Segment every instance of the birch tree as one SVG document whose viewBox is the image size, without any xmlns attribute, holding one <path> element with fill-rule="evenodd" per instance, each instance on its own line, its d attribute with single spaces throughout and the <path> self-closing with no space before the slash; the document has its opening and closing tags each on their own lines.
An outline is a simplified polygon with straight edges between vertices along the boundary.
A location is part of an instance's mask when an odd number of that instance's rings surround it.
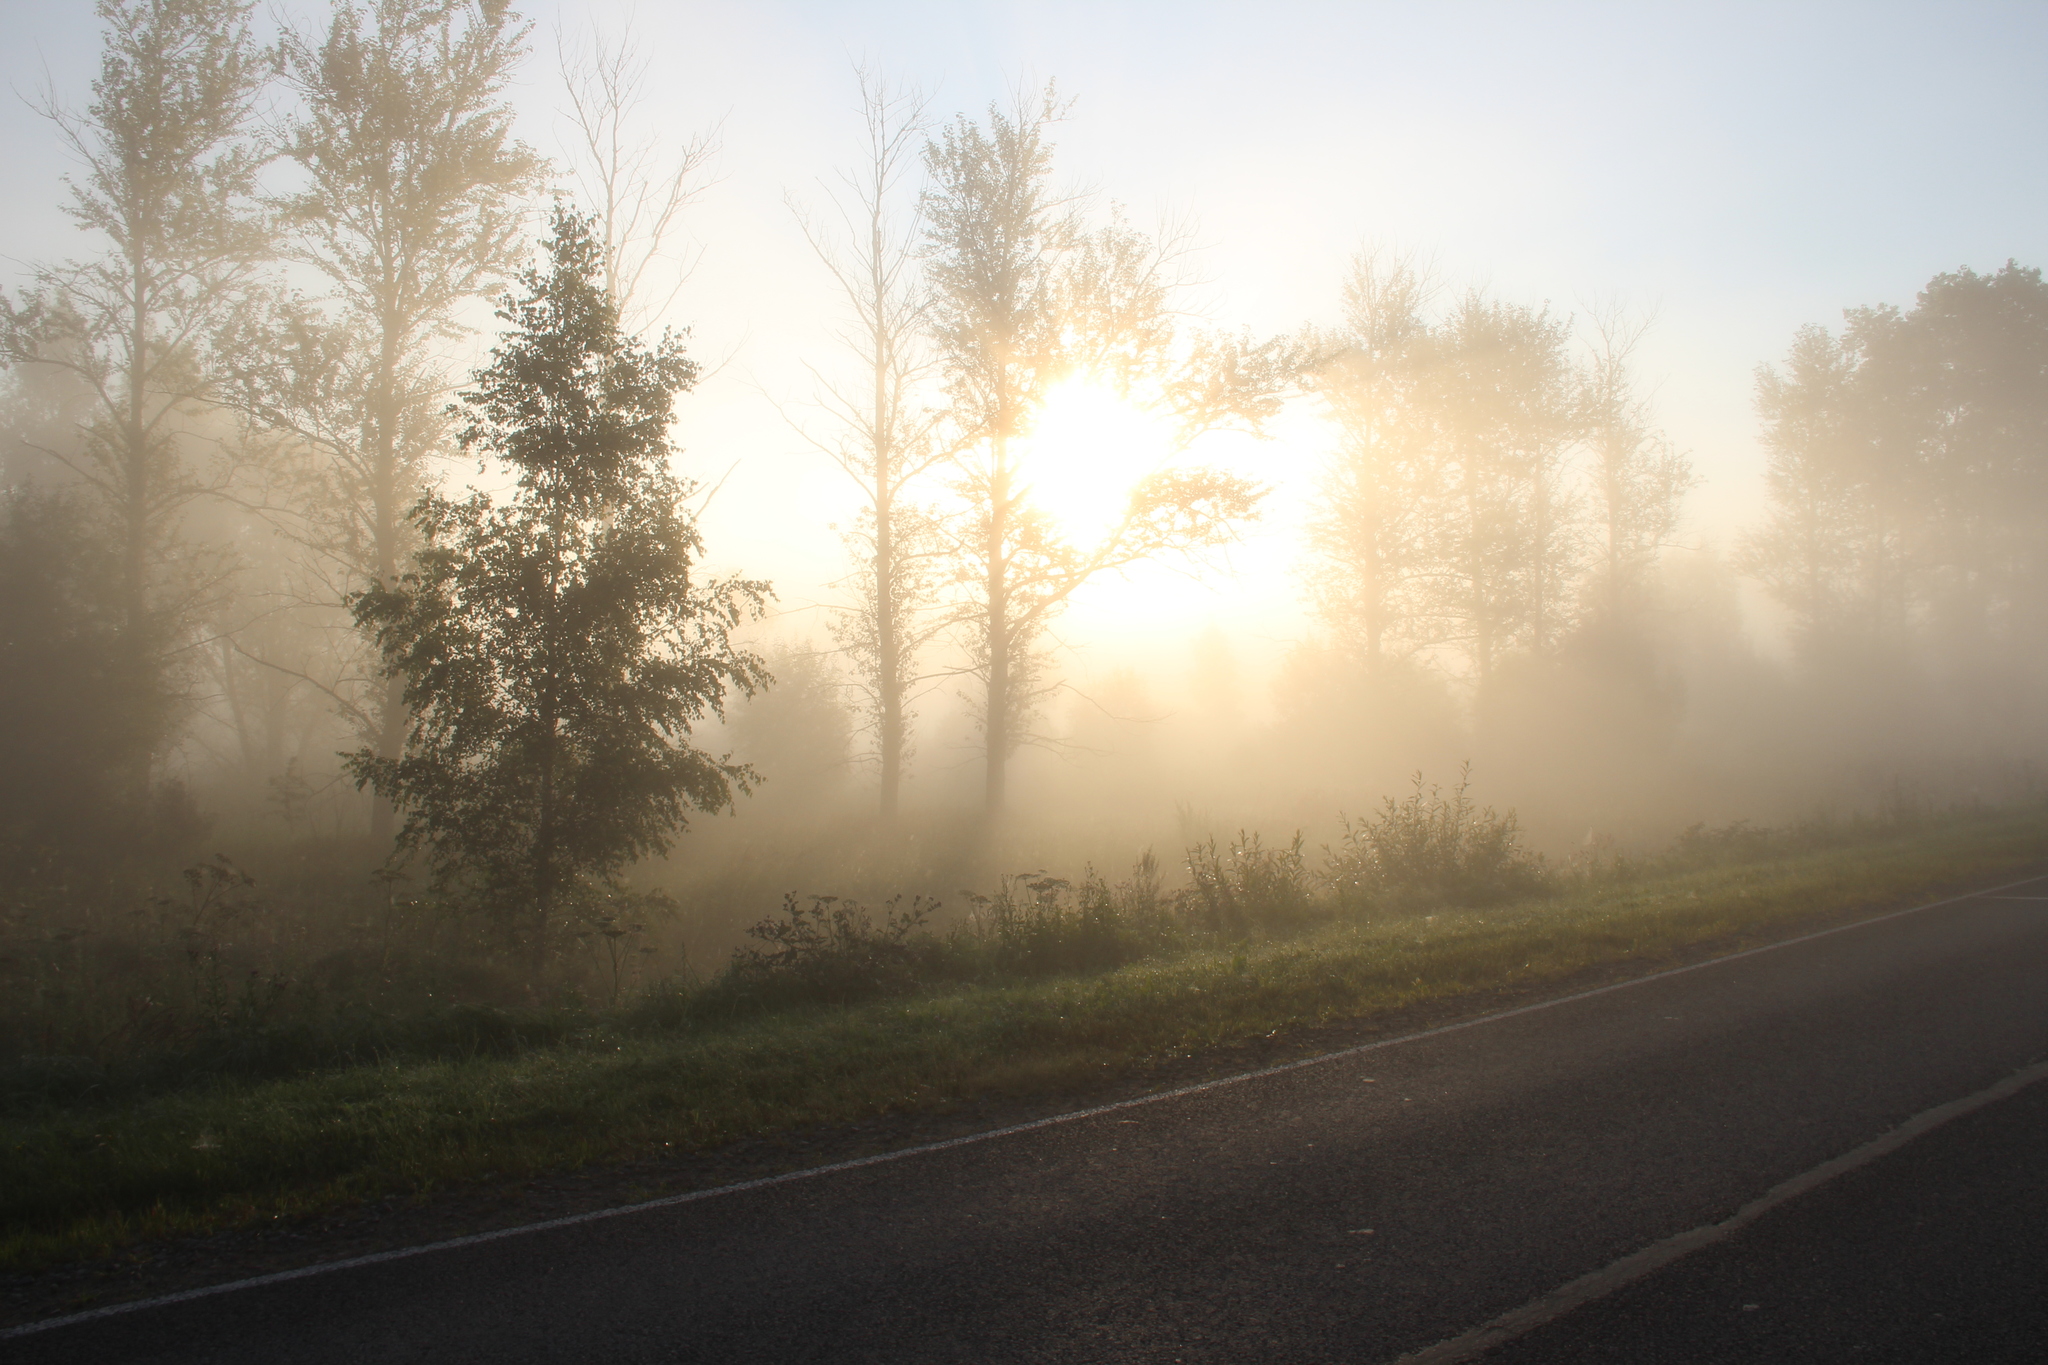
<svg viewBox="0 0 2048 1365">
<path fill-rule="evenodd" d="M 426 496 L 409 516 L 422 544 L 415 572 L 368 587 L 352 601 L 357 620 L 376 635 L 386 675 L 403 683 L 411 724 L 400 756 L 364 748 L 351 759 L 351 771 L 406 813 L 400 846 L 426 854 L 441 889 L 492 913 L 539 966 L 570 907 L 634 859 L 666 851 L 692 812 L 722 809 L 752 774 L 691 744 L 693 726 L 721 710 L 728 689 L 749 695 L 769 681 L 762 660 L 732 643 L 731 630 L 762 611 L 767 584 L 700 574 L 703 541 L 685 505 L 692 486 L 671 473 L 673 404 L 697 374 L 673 333 L 650 348 L 624 333 L 603 281 L 603 249 L 588 220 L 558 209 L 544 267 L 528 270 L 498 313 L 510 327 L 463 400 L 462 447 L 499 461 L 518 477 L 508 498 Z"/>
<path fill-rule="evenodd" d="M 677 250 L 676 238 L 684 211 L 704 189 L 710 164 L 718 149 L 717 130 L 683 136 L 639 128 L 639 111 L 647 99 L 650 64 L 629 19 L 613 37 L 594 28 L 578 43 L 558 30 L 556 43 L 559 73 L 565 95 L 568 151 L 564 161 L 570 187 L 592 218 L 601 253 L 603 284 L 629 325 L 643 325 L 663 316 L 681 289 L 694 262 Z"/>
</svg>

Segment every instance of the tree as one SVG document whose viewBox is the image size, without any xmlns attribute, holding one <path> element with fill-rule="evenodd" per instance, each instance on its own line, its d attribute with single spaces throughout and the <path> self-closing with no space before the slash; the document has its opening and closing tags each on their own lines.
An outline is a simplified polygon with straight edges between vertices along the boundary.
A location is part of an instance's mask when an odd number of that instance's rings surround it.
<svg viewBox="0 0 2048 1365">
<path fill-rule="evenodd" d="M 1848 462 L 1841 451 L 1851 360 L 1824 328 L 1805 327 L 1796 334 L 1783 373 L 1767 365 L 1757 372 L 1757 401 L 1767 459 L 1765 482 L 1771 508 L 1764 524 L 1746 535 L 1739 564 L 1798 617 L 1807 634 L 1840 625 L 1851 597 L 1861 508 Z"/>
<path fill-rule="evenodd" d="M 1757 404 L 1764 431 L 1771 514 L 1745 541 L 1742 566 L 1797 615 L 1808 638 L 1856 638 L 1898 648 L 1932 627 L 1952 646 L 2031 641 L 2048 613 L 2048 561 L 2039 549 L 2048 519 L 2048 465 L 2039 454 L 2048 438 L 2048 292 L 2039 272 L 2010 262 L 1991 276 L 1965 270 L 1934 277 L 1908 312 L 1885 306 L 1848 309 L 1840 336 L 1815 326 L 1798 330 L 1783 365 L 1758 370 Z"/>
<path fill-rule="evenodd" d="M 930 511 L 913 500 L 916 482 L 954 453 L 939 432 L 944 413 L 919 405 L 919 394 L 932 366 L 921 336 L 929 299 L 914 271 L 918 221 L 897 222 L 892 203 L 925 125 L 921 98 L 888 90 L 877 75 L 858 70 L 865 143 L 860 169 L 844 177 L 849 202 L 833 201 L 838 227 L 798 214 L 808 240 L 842 293 L 852 317 L 841 338 L 858 363 L 859 388 L 820 380 L 818 401 L 839 431 L 836 440 L 806 436 L 855 482 L 862 499 L 861 518 L 846 538 L 856 557 L 853 603 L 833 630 L 853 664 L 880 779 L 879 808 L 883 820 L 895 819 L 906 765 L 912 752 L 910 694 L 917 683 L 920 651 L 935 635 L 939 621 L 931 614 L 942 544 Z"/>
<path fill-rule="evenodd" d="M 699 581 L 692 566 L 703 545 L 684 503 L 693 486 L 670 473 L 672 404 L 697 373 L 672 333 L 650 350 L 625 335 L 603 281 L 603 251 L 587 219 L 557 208 L 544 267 L 522 272 L 523 296 L 504 298 L 498 315 L 510 328 L 462 401 L 462 447 L 517 474 L 516 490 L 501 504 L 479 492 L 458 503 L 430 492 L 409 515 L 421 543 L 416 570 L 364 590 L 352 602 L 358 623 L 375 634 L 388 678 L 401 679 L 412 722 L 400 756 L 363 748 L 349 761 L 353 773 L 404 812 L 399 846 L 428 856 L 439 888 L 489 909 L 539 962 L 566 906 L 635 859 L 666 851 L 692 811 L 718 810 L 748 785 L 750 770 L 692 747 L 692 724 L 721 710 L 728 687 L 749 695 L 771 681 L 761 660 L 731 643 L 730 630 L 763 609 L 768 585 L 734 578 Z"/>
<path fill-rule="evenodd" d="M 1637 624 L 1647 602 L 1649 571 L 1678 528 L 1685 493 L 1698 483 L 1687 458 L 1654 429 L 1648 402 L 1639 395 L 1630 366 L 1632 355 L 1648 325 L 1611 311 L 1595 320 L 1594 351 L 1582 381 L 1583 424 L 1590 449 L 1592 516 L 1598 541 L 1597 562 L 1591 587 L 1595 613 L 1602 626 L 1625 630 Z"/>
<path fill-rule="evenodd" d="M 248 24 L 248 0 L 98 0 L 105 43 L 93 101 L 82 115 L 65 110 L 51 96 L 42 107 L 80 167 L 67 210 L 82 228 L 106 237 L 110 248 L 99 259 L 38 267 L 23 307 L 0 304 L 0 337 L 9 360 L 64 369 L 81 381 L 92 397 L 76 448 L 46 447 L 89 491 L 99 532 L 117 549 L 119 668 L 133 709 L 156 717 L 129 755 L 128 795 L 139 800 L 171 726 L 159 706 L 189 628 L 220 579 L 221 561 L 185 543 L 180 526 L 184 511 L 211 486 L 188 456 L 186 426 L 212 395 L 214 343 L 230 326 L 267 239 L 253 212 L 255 177 L 262 161 L 246 130 L 264 70 Z"/>
<path fill-rule="evenodd" d="M 447 441 L 443 402 L 448 385 L 434 344 L 458 332 L 458 309 L 494 288 L 518 260 L 524 196 L 537 187 L 542 162 L 511 135 L 512 111 L 503 93 L 524 50 L 527 27 L 503 0 L 344 0 L 322 37 L 290 30 L 280 44 L 286 80 L 302 106 L 281 131 L 285 154 L 302 170 L 304 185 L 279 201 L 292 256 L 322 273 L 334 290 L 337 317 L 302 319 L 288 339 L 304 351 L 308 369 L 264 416 L 299 432 L 327 458 L 312 536 L 357 588 L 365 581 L 393 584 L 408 556 L 406 511 L 424 487 L 424 461 Z M 393 676 L 366 710 L 379 754 L 395 756 L 406 730 L 402 679 Z M 393 813 L 380 806 L 373 813 L 373 833 L 388 836 Z"/>
<path fill-rule="evenodd" d="M 567 166 L 578 198 L 594 216 L 602 246 L 605 286 L 629 325 L 658 318 L 672 304 L 689 272 L 689 261 L 678 261 L 667 291 L 654 298 L 650 271 L 663 259 L 682 212 L 703 188 L 702 178 L 718 146 L 716 131 L 673 140 L 650 135 L 636 137 L 628 128 L 645 96 L 649 60 L 635 55 L 638 45 L 630 20 L 612 41 L 593 28 L 587 46 L 572 46 L 564 34 L 557 33 L 558 67 L 568 101 L 566 116 L 573 130 Z M 664 153 L 664 143 L 673 143 L 673 153 Z"/>
<path fill-rule="evenodd" d="M 131 804 L 134 764 L 160 745 L 176 712 L 176 697 L 167 685 L 140 693 L 128 671 L 121 556 L 98 535 L 80 496 L 11 489 L 0 495 L 0 640 L 7 665 L 0 670 L 0 871 L 16 877 L 51 851 L 74 852 L 97 846 L 105 857 L 108 812 Z"/>
<path fill-rule="evenodd" d="M 1570 591 L 1578 565 L 1576 507 L 1564 477 L 1564 459 L 1577 434 L 1566 323 L 1542 309 L 1497 302 L 1474 292 L 1464 296 L 1440 328 L 1431 376 L 1445 495 L 1430 583 L 1431 600 L 1447 638 L 1462 644 L 1471 660 L 1475 682 L 1483 692 L 1507 650 L 1520 647 L 1542 655 L 1558 640 L 1570 611 Z"/>
<path fill-rule="evenodd" d="M 1319 608 L 1359 658 L 1368 681 L 1378 681 L 1399 653 L 1430 642 L 1433 635 L 1422 592 L 1430 564 L 1432 522 L 1440 496 L 1438 462 L 1433 458 L 1434 418 L 1428 404 L 1434 334 L 1423 311 L 1433 290 L 1415 263 L 1360 253 L 1345 288 L 1346 325 L 1342 333 L 1325 341 L 1311 382 L 1324 399 L 1340 434 L 1336 458 L 1324 476 L 1318 510 L 1310 525 L 1311 544 L 1319 556 L 1310 576 Z"/>
<path fill-rule="evenodd" d="M 1278 391 L 1297 369 L 1291 347 L 1230 337 L 1201 337 L 1180 346 L 1167 298 L 1176 243 L 1163 248 L 1116 220 L 1090 232 L 1049 186 L 1053 152 L 1046 133 L 1062 109 L 1049 88 L 1039 102 L 1009 114 L 992 107 L 985 128 L 962 115 L 926 145 L 925 243 L 931 322 L 961 438 L 956 553 L 970 668 L 980 679 L 987 807 L 992 814 L 1002 806 L 1008 757 L 1027 738 L 1035 702 L 1044 694 L 1034 644 L 1078 587 L 1100 574 L 1165 554 L 1194 552 L 1225 541 L 1254 510 L 1262 491 L 1248 481 L 1219 471 L 1168 466 L 1153 471 L 1131 488 L 1121 520 L 1091 545 L 1075 545 L 1032 498 L 1018 449 L 1053 383 L 1073 375 L 1090 375 L 1178 421 L 1181 450 L 1200 433 L 1238 420 L 1254 426 L 1278 407 Z"/>
</svg>

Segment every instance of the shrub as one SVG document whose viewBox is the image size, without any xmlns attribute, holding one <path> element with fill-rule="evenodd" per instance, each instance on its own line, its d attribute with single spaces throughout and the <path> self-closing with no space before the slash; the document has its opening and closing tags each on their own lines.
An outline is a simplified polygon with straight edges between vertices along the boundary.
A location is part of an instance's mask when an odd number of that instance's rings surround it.
<svg viewBox="0 0 2048 1365">
<path fill-rule="evenodd" d="M 1515 814 L 1497 815 L 1492 808 L 1478 809 L 1468 796 L 1469 763 L 1448 797 L 1437 787 L 1426 788 L 1421 772 L 1414 775 L 1414 791 L 1399 803 L 1390 797 L 1372 820 L 1344 818 L 1339 846 L 1327 849 L 1327 876 L 1345 910 L 1383 909 L 1436 904 L 1483 905 L 1543 891 L 1551 879 L 1541 859 L 1521 846 Z"/>
<path fill-rule="evenodd" d="M 968 922 L 952 939 L 962 957 L 981 961 L 987 974 L 1031 977 L 1114 968 L 1147 955 L 1162 926 L 1157 917 L 1156 883 L 1144 891 L 1134 891 L 1131 882 L 1113 888 L 1090 869 L 1080 886 L 1042 872 L 1004 876 L 993 896 L 964 892 L 972 908 Z M 1149 923 L 1143 910 L 1148 899 L 1154 911 Z"/>
<path fill-rule="evenodd" d="M 1212 838 L 1188 850 L 1187 863 L 1192 885 L 1182 894 L 1188 911 L 1200 927 L 1215 933 L 1241 935 L 1255 928 L 1268 929 L 1299 925 L 1315 915 L 1315 903 L 1299 831 L 1285 848 L 1265 848 L 1259 835 L 1241 832 L 1224 852 Z"/>
<path fill-rule="evenodd" d="M 807 908 L 793 892 L 784 897 L 780 916 L 765 917 L 746 932 L 766 947 L 741 947 L 712 992 L 760 1003 L 809 1002 L 842 1004 L 914 989 L 930 973 L 918 970 L 943 949 L 923 927 L 940 903 L 918 896 L 905 909 L 900 895 L 885 902 L 879 926 L 868 909 L 857 901 L 829 895 L 811 897 Z"/>
</svg>

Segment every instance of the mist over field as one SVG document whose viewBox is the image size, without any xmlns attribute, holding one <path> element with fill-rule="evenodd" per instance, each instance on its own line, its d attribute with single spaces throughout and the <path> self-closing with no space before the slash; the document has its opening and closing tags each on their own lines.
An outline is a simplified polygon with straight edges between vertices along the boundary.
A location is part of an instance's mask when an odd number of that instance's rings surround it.
<svg viewBox="0 0 2048 1365">
<path fill-rule="evenodd" d="M 1012 911 L 1178 906 L 1202 934 L 1269 875 L 1286 905 L 1470 904 L 1771 827 L 1875 827 L 2037 798 L 2048 740 L 2048 308 L 2038 12 L 2006 7 L 1532 13 L 1518 7 L 919 5 L 540 6 L 424 0 L 258 9 L 234 0 L 105 0 L 95 8 L 8 6 L 4 315 L 0 439 L 0 860 L 6 864 L 7 1055 L 81 1057 L 331 1010 L 620 1001 L 727 980 L 734 949 L 787 964 L 835 933 L 896 945 Z M 1411 885 L 1390 869 L 1403 831 L 1491 869 Z"/>
</svg>

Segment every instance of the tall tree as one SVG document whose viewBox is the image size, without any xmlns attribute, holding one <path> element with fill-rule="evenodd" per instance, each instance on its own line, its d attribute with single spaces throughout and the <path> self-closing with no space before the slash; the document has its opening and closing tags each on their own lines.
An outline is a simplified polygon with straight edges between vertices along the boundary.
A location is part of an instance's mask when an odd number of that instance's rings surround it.
<svg viewBox="0 0 2048 1365">
<path fill-rule="evenodd" d="M 1902 390 L 1927 394 L 1931 411 L 1921 428 L 1927 447 L 1916 492 L 1930 515 L 1927 534 L 1932 573 L 1926 592 L 1935 623 L 1951 638 L 1997 640 L 2002 647 L 2037 648 L 2048 636 L 2048 438 L 2048 287 L 2040 270 L 2010 262 L 1986 275 L 1965 269 L 1936 276 L 1920 294 L 1911 317 L 1911 350 L 1916 381 Z"/>
<path fill-rule="evenodd" d="M 1647 601 L 1650 570 L 1678 528 L 1685 493 L 1698 483 L 1688 460 L 1656 429 L 1648 401 L 1640 393 L 1630 362 L 1649 323 L 1611 310 L 1594 320 L 1593 351 L 1581 380 L 1582 419 L 1590 464 L 1591 517 L 1596 532 L 1596 563 L 1590 587 L 1595 616 L 1607 628 L 1626 629 L 1638 623 Z"/>
<path fill-rule="evenodd" d="M 1339 434 L 1336 456 L 1323 478 L 1319 505 L 1309 530 L 1317 557 L 1310 579 L 1321 612 L 1357 656 L 1368 679 L 1377 681 L 1401 654 L 1433 639 L 1432 624 L 1424 612 L 1423 584 L 1430 567 L 1432 519 L 1440 496 L 1433 413 L 1426 400 L 1434 338 L 1425 310 L 1432 289 L 1423 271 L 1412 260 L 1389 260 L 1367 251 L 1356 257 L 1344 291 L 1346 325 L 1340 334 L 1324 339 L 1311 382 L 1324 399 Z"/>
<path fill-rule="evenodd" d="M 355 774 L 405 811 L 401 846 L 427 854 L 442 889 L 471 898 L 497 915 L 540 961 L 565 909 L 583 892 L 636 858 L 666 851 L 691 812 L 723 808 L 751 774 L 690 744 L 693 724 L 721 709 L 727 688 L 749 694 L 770 680 L 760 659 L 732 644 L 730 630 L 763 608 L 766 583 L 696 576 L 703 541 L 684 506 L 692 485 L 670 473 L 672 404 L 697 373 L 672 333 L 651 350 L 625 335 L 603 281 L 603 250 L 588 219 L 557 209 L 545 267 L 522 273 L 523 295 L 506 298 L 498 314 L 510 327 L 463 401 L 462 446 L 517 473 L 517 489 L 501 504 L 479 492 L 460 502 L 429 493 L 410 515 L 422 543 L 416 571 L 366 589 L 353 603 L 358 622 L 376 634 L 388 676 L 402 680 L 413 721 L 401 756 L 363 749 L 350 762 Z"/>
<path fill-rule="evenodd" d="M 1077 545 L 1031 496 L 1030 473 L 1019 464 L 1019 441 L 1029 435 L 1050 387 L 1062 378 L 1087 374 L 1176 419 L 1182 448 L 1204 431 L 1238 420 L 1254 425 L 1277 407 L 1277 395 L 1298 364 L 1289 345 L 1210 336 L 1179 344 L 1168 299 L 1173 254 L 1117 221 L 1089 231 L 1050 186 L 1053 152 L 1046 133 L 1062 111 L 1051 91 L 1011 114 L 992 107 L 984 126 L 962 116 L 926 146 L 925 243 L 932 326 L 963 442 L 958 489 L 963 501 L 957 558 L 966 600 L 962 613 L 973 670 L 981 678 L 986 805 L 992 814 L 1002 806 L 1008 758 L 1025 739 L 1037 696 L 1035 641 L 1077 589 L 1098 574 L 1168 553 L 1190 552 L 1219 543 L 1253 512 L 1261 491 L 1246 480 L 1213 470 L 1169 466 L 1154 470 L 1131 488 L 1120 520 L 1093 543 Z"/>
<path fill-rule="evenodd" d="M 443 402 L 448 385 L 436 343 L 458 332 L 460 308 L 492 289 L 516 264 L 525 196 L 538 187 L 541 160 L 511 136 L 512 111 L 503 93 L 525 49 L 528 27 L 504 0 L 343 0 L 323 35 L 288 31 L 281 44 L 286 81 L 300 105 L 283 130 L 284 149 L 303 174 L 302 186 L 279 201 L 293 256 L 326 276 L 339 307 L 331 340 L 311 339 L 314 410 L 280 414 L 321 445 L 330 461 L 319 535 L 354 583 L 395 583 L 408 555 L 406 511 L 424 486 L 424 461 L 447 441 Z M 379 755 L 395 757 L 407 731 L 403 679 L 393 676 L 366 709 Z M 322 351 L 359 357 L 345 368 L 320 368 Z M 393 813 L 375 806 L 372 832 L 389 835 Z"/>
<path fill-rule="evenodd" d="M 1432 576 L 1431 595 L 1447 637 L 1463 645 L 1482 691 L 1507 651 L 1520 647 L 1542 654 L 1555 644 L 1571 612 L 1570 592 L 1578 569 L 1577 509 L 1565 476 L 1565 458 L 1577 435 L 1568 324 L 1543 309 L 1499 302 L 1472 291 L 1461 300 L 1441 327 L 1431 376 L 1446 497 L 1436 529 L 1438 571 Z"/>
<path fill-rule="evenodd" d="M 718 147 L 717 130 L 692 136 L 663 136 L 635 129 L 636 112 L 645 101 L 650 66 L 629 20 L 613 38 L 593 28 L 581 43 L 558 31 L 556 43 L 559 71 L 567 101 L 565 116 L 570 128 L 566 166 L 577 198 L 593 216 L 602 248 L 604 285 L 630 324 L 658 319 L 673 302 L 692 264 L 672 253 L 682 213 L 704 187 L 705 174 Z"/>
<path fill-rule="evenodd" d="M 931 515 L 916 499 L 916 483 L 953 453 L 941 434 L 944 412 L 920 400 L 933 366 L 922 332 L 929 300 L 915 267 L 919 222 L 896 207 L 904 177 L 917 157 L 924 125 L 922 98 L 891 89 L 865 67 L 857 72 L 864 136 L 863 156 L 823 221 L 798 211 L 808 241 L 832 275 L 850 315 L 840 340 L 856 362 L 859 385 L 820 380 L 818 400 L 837 432 L 830 437 L 804 432 L 857 486 L 863 503 L 859 521 L 847 537 L 856 557 L 852 605 L 834 630 L 854 666 L 880 779 L 879 808 L 885 821 L 897 815 L 905 769 L 912 750 L 910 695 L 917 683 L 920 651 L 938 628 L 932 608 L 942 550 Z"/>
<path fill-rule="evenodd" d="M 1871 553 L 1884 543 L 1854 447 L 1861 416 L 1855 394 L 1855 356 L 1823 327 L 1804 327 L 1795 336 L 1783 369 L 1759 367 L 1757 397 L 1767 461 L 1765 483 L 1771 506 L 1765 522 L 1746 536 L 1739 564 L 1795 615 L 1807 637 L 1859 632 L 1874 621 L 1874 605 L 1867 590 L 1888 555 Z"/>
<path fill-rule="evenodd" d="M 1934 277 L 1909 311 L 1883 306 L 1850 309 L 1839 337 L 1817 327 L 1800 328 L 1782 366 L 1759 369 L 1757 401 L 1768 459 L 1769 518 L 1746 540 L 1743 563 L 1800 621 L 1809 637 L 1846 636 L 1903 646 L 1925 629 L 1939 629 L 1954 643 L 2030 639 L 2026 624 L 2048 620 L 2048 558 L 2039 550 L 2048 519 L 2048 464 L 2039 454 L 2048 438 L 2048 291 L 2038 271 L 2010 263 L 1990 276 L 1964 270 Z"/>
<path fill-rule="evenodd" d="M 247 129 L 265 72 L 250 30 L 248 0 L 98 0 L 104 47 L 92 103 L 79 115 L 48 99 L 42 109 L 79 165 L 67 211 L 82 228 L 107 240 L 98 258 L 37 267 L 22 306 L 1 303 L 5 354 L 18 363 L 60 367 L 82 380 L 92 400 L 76 446 L 48 449 L 90 490 L 103 534 L 117 547 L 119 667 L 133 707 L 158 717 L 129 755 L 129 792 L 138 797 L 149 784 L 152 759 L 170 734 L 162 698 L 188 628 L 217 577 L 217 568 L 182 540 L 179 524 L 187 507 L 210 487 L 186 449 L 188 421 L 212 395 L 214 345 L 239 307 L 266 240 L 252 201 L 261 158 Z"/>
</svg>

